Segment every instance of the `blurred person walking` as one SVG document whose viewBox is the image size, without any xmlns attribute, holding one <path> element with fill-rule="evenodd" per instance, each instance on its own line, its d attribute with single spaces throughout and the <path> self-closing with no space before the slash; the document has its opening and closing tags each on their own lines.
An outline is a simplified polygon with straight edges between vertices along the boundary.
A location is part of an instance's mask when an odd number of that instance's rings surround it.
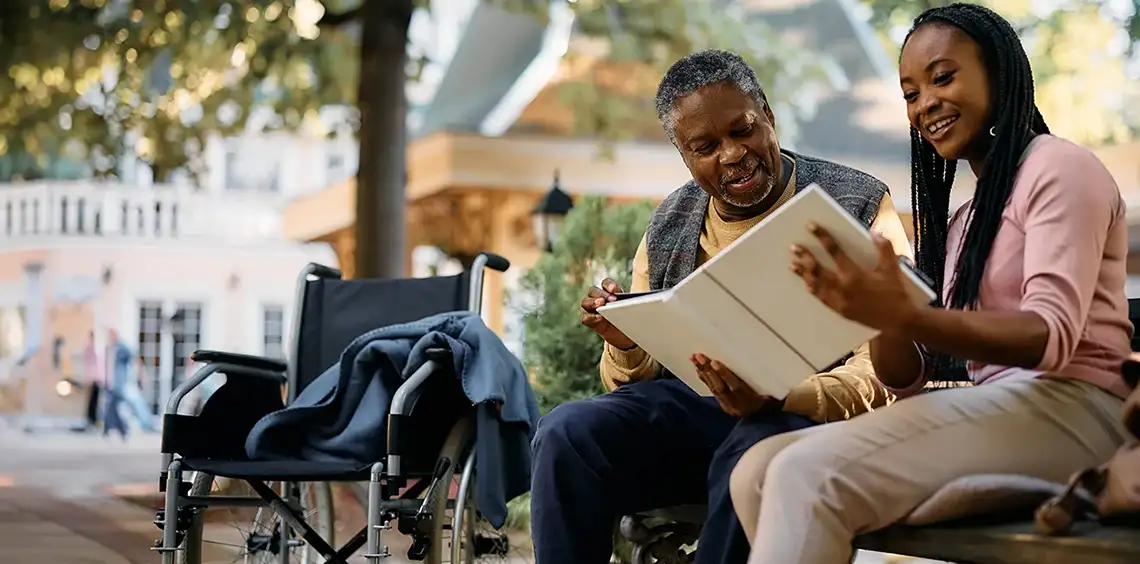
<svg viewBox="0 0 1140 564">
<path fill-rule="evenodd" d="M 92 330 L 88 336 L 88 341 L 83 352 L 83 376 L 88 389 L 88 400 L 86 408 L 86 430 L 91 431 L 97 428 L 101 420 L 99 407 L 103 389 L 106 385 L 104 355 L 100 354 L 95 342 L 95 334 Z"/>
</svg>

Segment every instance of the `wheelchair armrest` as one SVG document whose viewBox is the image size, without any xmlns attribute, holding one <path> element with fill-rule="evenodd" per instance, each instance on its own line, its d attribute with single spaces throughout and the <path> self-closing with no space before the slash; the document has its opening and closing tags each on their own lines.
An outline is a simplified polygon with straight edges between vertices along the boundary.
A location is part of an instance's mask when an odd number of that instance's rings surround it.
<svg viewBox="0 0 1140 564">
<path fill-rule="evenodd" d="M 196 350 L 190 355 L 193 361 L 209 364 L 213 363 L 234 365 L 245 368 L 251 368 L 281 372 L 287 371 L 289 365 L 284 361 L 265 357 L 210 350 Z"/>
<path fill-rule="evenodd" d="M 173 455 L 178 454 L 185 457 L 242 460 L 246 458 L 244 447 L 246 438 L 257 422 L 267 415 L 284 408 L 280 381 L 272 377 L 276 373 L 250 368 L 213 362 L 198 372 L 209 373 L 214 370 L 227 376 L 225 382 L 212 393 L 195 414 L 178 414 L 177 405 L 169 406 L 163 416 L 162 447 L 164 468 L 168 467 Z"/>
</svg>

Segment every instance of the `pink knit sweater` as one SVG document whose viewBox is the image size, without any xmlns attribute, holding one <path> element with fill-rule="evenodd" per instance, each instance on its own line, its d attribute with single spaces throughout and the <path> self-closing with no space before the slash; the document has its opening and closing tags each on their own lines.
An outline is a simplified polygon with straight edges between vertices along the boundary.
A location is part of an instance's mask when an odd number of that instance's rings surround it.
<svg viewBox="0 0 1140 564">
<path fill-rule="evenodd" d="M 1009 378 L 1060 377 L 1086 381 L 1124 398 L 1128 393 L 1119 368 L 1130 353 L 1131 326 L 1125 292 L 1128 241 L 1125 206 L 1113 177 L 1091 151 L 1056 136 L 1040 135 L 1030 145 L 1016 175 L 1013 190 L 989 258 L 980 290 L 979 309 L 1036 312 L 1049 327 L 1048 343 L 1039 365 L 1032 369 L 969 362 L 968 369 L 974 384 L 986 384 Z M 944 296 L 949 287 L 966 229 L 968 201 L 951 217 L 948 234 Z M 902 397 L 917 391 L 926 381 L 925 374 L 914 385 L 895 391 Z"/>
</svg>

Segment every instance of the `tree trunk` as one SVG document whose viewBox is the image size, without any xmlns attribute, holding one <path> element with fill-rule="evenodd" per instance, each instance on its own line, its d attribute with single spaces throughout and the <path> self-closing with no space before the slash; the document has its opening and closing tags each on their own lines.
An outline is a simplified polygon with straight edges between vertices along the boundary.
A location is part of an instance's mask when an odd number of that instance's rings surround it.
<svg viewBox="0 0 1140 564">
<path fill-rule="evenodd" d="M 354 269 L 356 278 L 393 278 L 405 276 L 405 192 L 406 98 L 405 94 L 408 29 L 413 9 L 412 0 L 366 0 L 361 7 L 361 66 L 357 104 L 360 114 L 359 148 L 360 152 L 356 189 L 356 205 Z"/>
</svg>

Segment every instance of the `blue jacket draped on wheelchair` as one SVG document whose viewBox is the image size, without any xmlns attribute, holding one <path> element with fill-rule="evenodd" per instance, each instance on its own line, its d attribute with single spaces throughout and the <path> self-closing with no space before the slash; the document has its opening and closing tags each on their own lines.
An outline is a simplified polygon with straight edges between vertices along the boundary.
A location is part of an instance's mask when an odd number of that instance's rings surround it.
<svg viewBox="0 0 1140 564">
<path fill-rule="evenodd" d="M 475 312 L 452 312 L 428 317 L 417 321 L 380 328 L 359 336 L 345 349 L 340 360 L 310 383 L 290 406 L 261 418 L 249 434 L 244 445 L 250 460 L 304 460 L 366 464 L 387 457 L 388 412 L 397 389 L 439 351 L 444 353 L 468 400 L 476 406 L 476 505 L 484 517 L 497 528 L 506 520 L 506 501 L 528 491 L 530 472 L 530 443 L 540 415 L 537 403 L 522 365 Z"/>
</svg>

